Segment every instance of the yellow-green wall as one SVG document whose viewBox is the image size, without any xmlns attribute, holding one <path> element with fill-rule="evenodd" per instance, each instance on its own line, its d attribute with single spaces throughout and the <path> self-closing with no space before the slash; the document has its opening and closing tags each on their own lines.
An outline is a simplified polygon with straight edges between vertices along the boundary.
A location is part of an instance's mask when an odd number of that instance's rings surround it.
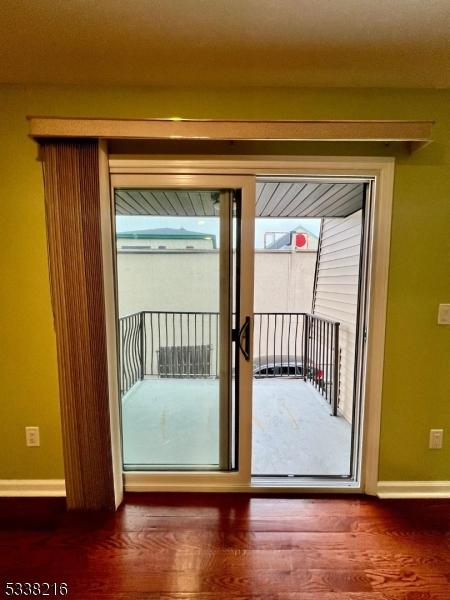
<svg viewBox="0 0 450 600">
<path fill-rule="evenodd" d="M 131 88 L 96 88 L 33 86 L 0 86 L 0 228 L 1 285 L 0 291 L 0 426 L 2 443 L 0 453 L 0 479 L 23 478 L 58 478 L 63 476 L 55 346 L 49 293 L 41 171 L 36 158 L 36 146 L 27 136 L 26 115 L 149 117 L 181 116 L 185 117 L 291 119 L 434 119 L 434 144 L 410 157 L 397 148 L 379 148 L 375 151 L 362 146 L 344 152 L 397 154 L 393 219 L 382 414 L 380 480 L 450 480 L 450 328 L 436 325 L 437 304 L 450 301 L 450 92 L 444 91 L 248 89 L 234 90 L 221 89 L 209 90 Z M 445 444 L 443 450 L 427 450 L 428 429 L 446 428 Z M 39 425 L 41 429 L 41 447 L 25 448 L 23 428 L 27 425 Z"/>
</svg>

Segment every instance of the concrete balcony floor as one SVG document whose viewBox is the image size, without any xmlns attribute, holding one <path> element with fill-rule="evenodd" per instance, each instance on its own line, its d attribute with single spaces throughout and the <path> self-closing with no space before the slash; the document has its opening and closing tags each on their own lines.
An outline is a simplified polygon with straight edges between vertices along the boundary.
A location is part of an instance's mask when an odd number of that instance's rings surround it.
<svg viewBox="0 0 450 600">
<path fill-rule="evenodd" d="M 171 469 L 196 467 L 217 468 L 219 452 L 219 381 L 212 379 L 155 379 L 139 381 L 122 399 L 122 415 L 124 462 L 126 468 Z M 253 380 L 253 433 L 252 474 L 257 475 L 345 475 L 349 473 L 351 434 L 351 426 L 343 417 L 330 417 L 330 407 L 311 385 L 298 379 L 269 378 Z"/>
</svg>

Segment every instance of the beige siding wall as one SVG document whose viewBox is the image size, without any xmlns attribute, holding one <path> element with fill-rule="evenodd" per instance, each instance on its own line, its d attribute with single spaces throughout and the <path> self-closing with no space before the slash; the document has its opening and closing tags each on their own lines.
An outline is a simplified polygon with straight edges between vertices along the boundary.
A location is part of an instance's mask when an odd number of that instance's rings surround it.
<svg viewBox="0 0 450 600">
<path fill-rule="evenodd" d="M 321 250 L 319 258 L 316 292 L 314 302 L 314 313 L 318 315 L 340 322 L 340 344 L 341 358 L 340 381 L 340 408 L 347 419 L 351 419 L 353 396 L 354 364 L 356 332 L 361 235 L 362 231 L 362 213 L 359 211 L 344 219 L 330 218 L 324 219 L 322 233 Z"/>
</svg>

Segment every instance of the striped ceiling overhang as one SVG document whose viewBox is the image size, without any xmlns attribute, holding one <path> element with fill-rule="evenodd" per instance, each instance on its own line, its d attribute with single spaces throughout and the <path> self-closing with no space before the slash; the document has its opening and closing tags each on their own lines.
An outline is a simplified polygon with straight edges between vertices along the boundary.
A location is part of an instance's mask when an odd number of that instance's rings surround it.
<svg viewBox="0 0 450 600">
<path fill-rule="evenodd" d="M 277 218 L 297 218 L 345 217 L 362 208 L 364 199 L 364 183 L 356 182 L 328 182 L 301 180 L 287 181 L 278 181 L 269 180 L 256 182 L 256 217 Z M 218 190 L 141 189 L 116 189 L 115 194 L 116 211 L 118 215 L 209 217 L 217 216 L 217 206 Z"/>
</svg>

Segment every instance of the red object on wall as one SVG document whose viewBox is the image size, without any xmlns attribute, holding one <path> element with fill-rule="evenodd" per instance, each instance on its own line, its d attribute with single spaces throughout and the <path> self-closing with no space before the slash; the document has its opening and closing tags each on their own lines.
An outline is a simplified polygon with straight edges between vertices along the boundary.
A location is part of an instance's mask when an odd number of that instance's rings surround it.
<svg viewBox="0 0 450 600">
<path fill-rule="evenodd" d="M 294 242 L 295 248 L 307 248 L 308 246 L 308 237 L 306 234 L 302 233 L 296 233 L 294 237 Z"/>
</svg>

